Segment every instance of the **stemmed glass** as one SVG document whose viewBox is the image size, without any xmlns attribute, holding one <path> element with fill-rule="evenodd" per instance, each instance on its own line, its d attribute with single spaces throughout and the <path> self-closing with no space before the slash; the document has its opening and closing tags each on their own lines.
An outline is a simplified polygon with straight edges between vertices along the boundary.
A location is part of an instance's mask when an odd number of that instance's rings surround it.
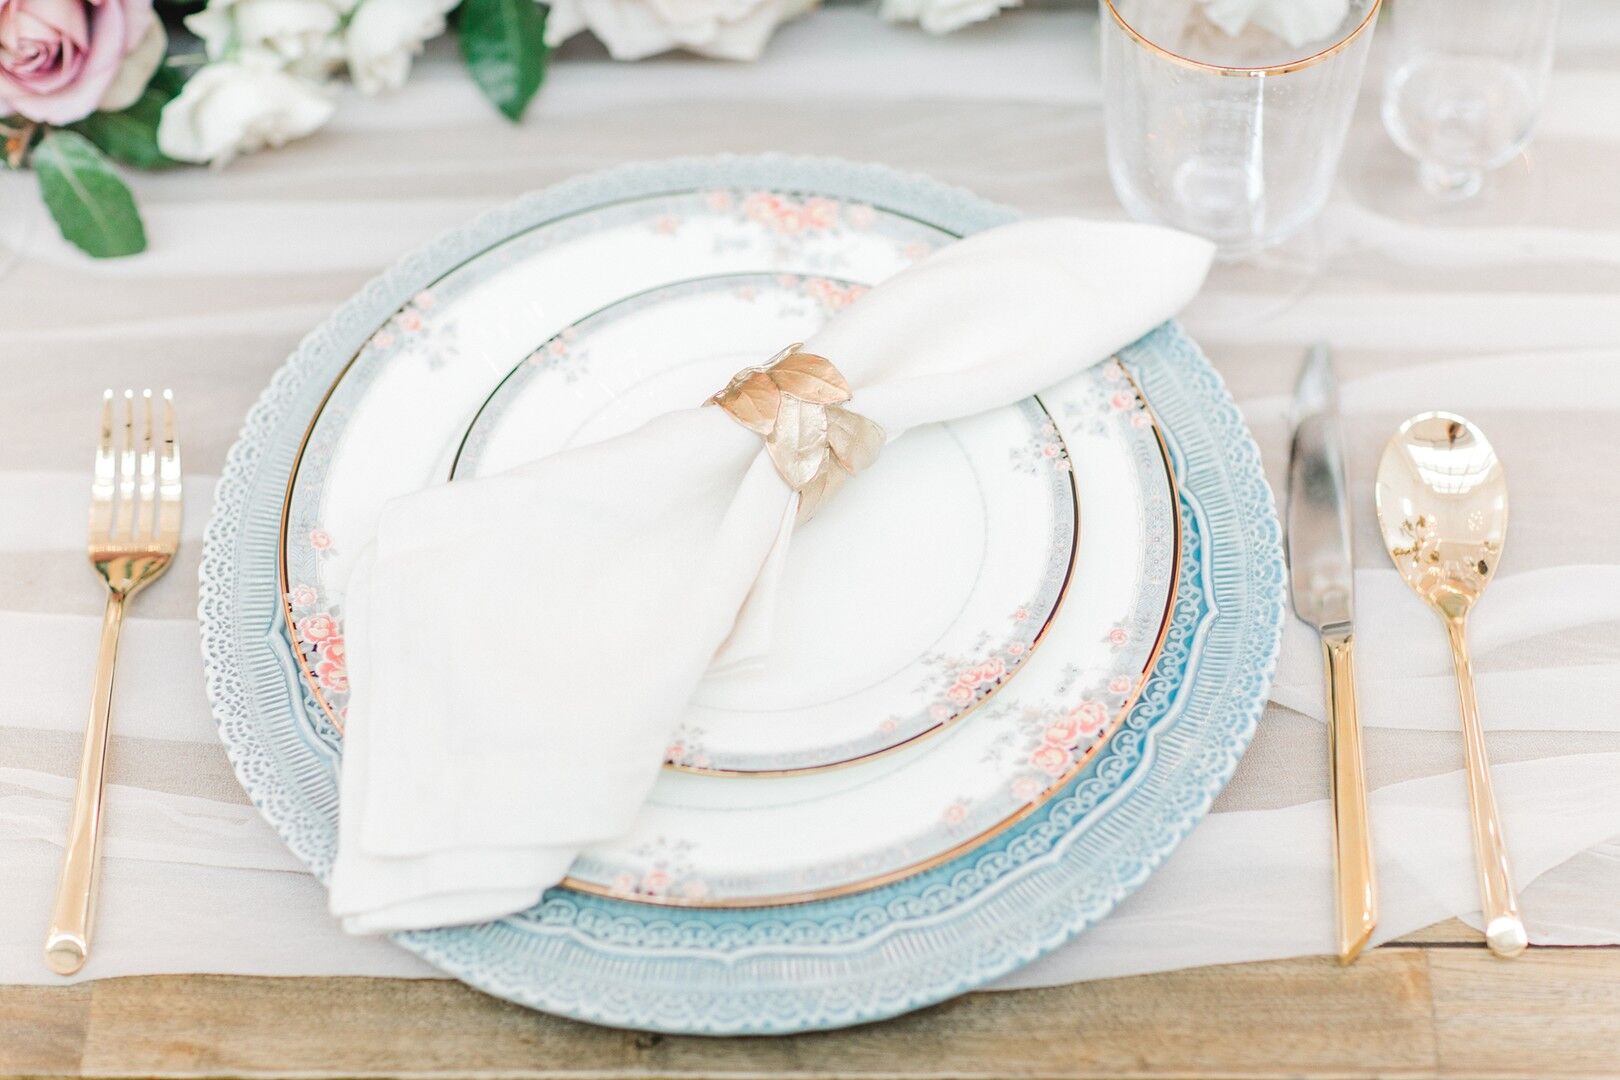
<svg viewBox="0 0 1620 1080">
<path fill-rule="evenodd" d="M 1384 124 L 1397 146 L 1419 162 L 1419 177 L 1425 190 L 1441 198 L 1468 198 L 1482 189 L 1485 173 L 1512 161 L 1529 142 L 1544 95 L 1551 64 L 1559 0 L 1405 0 L 1392 6 L 1382 112 Z"/>
<path fill-rule="evenodd" d="M 1119 197 L 1131 216 L 1184 229 L 1215 240 L 1223 258 L 1246 257 L 1284 241 L 1318 216 L 1329 195 L 1358 92 L 1380 0 L 1294 0 L 1256 5 L 1197 0 L 1103 0 L 1101 36 L 1105 123 L 1110 174 Z"/>
</svg>

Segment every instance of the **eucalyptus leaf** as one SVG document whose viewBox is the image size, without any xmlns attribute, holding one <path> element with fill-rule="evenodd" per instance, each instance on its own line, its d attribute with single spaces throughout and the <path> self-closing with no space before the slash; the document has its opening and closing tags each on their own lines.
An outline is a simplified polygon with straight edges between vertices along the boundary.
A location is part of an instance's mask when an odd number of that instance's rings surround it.
<svg viewBox="0 0 1620 1080">
<path fill-rule="evenodd" d="M 82 134 L 106 154 L 123 163 L 142 169 L 165 168 L 180 164 L 162 153 L 157 142 L 157 131 L 163 107 L 179 93 L 184 84 L 184 77 L 176 69 L 161 64 L 138 99 L 130 107 L 118 112 L 98 112 L 72 125 L 72 129 Z"/>
<path fill-rule="evenodd" d="M 545 41 L 546 7 L 534 0 L 462 0 L 457 13 L 458 36 L 462 55 L 473 78 L 488 99 L 510 120 L 518 121 L 543 81 L 549 49 Z"/>
<path fill-rule="evenodd" d="M 98 259 L 137 254 L 146 248 L 145 231 L 131 193 L 101 152 L 85 136 L 70 130 L 48 130 L 32 152 L 31 161 L 44 200 L 64 238 Z"/>
</svg>

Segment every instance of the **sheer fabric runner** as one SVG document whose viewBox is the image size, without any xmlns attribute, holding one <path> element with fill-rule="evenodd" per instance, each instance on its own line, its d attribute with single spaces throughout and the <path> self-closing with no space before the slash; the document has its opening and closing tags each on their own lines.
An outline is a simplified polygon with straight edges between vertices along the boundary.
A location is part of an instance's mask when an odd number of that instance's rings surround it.
<svg viewBox="0 0 1620 1080">
<path fill-rule="evenodd" d="M 0 369 L 6 449 L 0 460 L 0 834 L 0 982 L 55 982 L 37 956 L 60 851 L 92 673 L 101 594 L 81 550 L 94 403 L 105 385 L 173 385 L 185 406 L 188 466 L 187 533 L 180 566 L 141 598 L 124 632 L 97 952 L 83 978 L 158 972 L 433 975 L 389 942 L 346 937 L 325 912 L 325 894 L 264 825 L 232 777 L 204 701 L 196 643 L 194 574 L 212 483 L 246 408 L 302 334 L 395 256 L 528 188 L 628 159 L 745 148 L 831 153 L 925 171 L 1036 213 L 1118 216 L 1104 170 L 1089 12 L 1019 12 L 945 40 L 883 25 L 867 11 L 829 10 L 787 29 L 756 67 L 662 61 L 636 66 L 565 56 L 527 126 L 511 130 L 478 100 L 450 51 L 435 51 L 403 94 L 345 106 L 330 134 L 226 172 L 137 177 L 154 249 L 129 263 L 88 264 L 56 241 L 27 176 L 0 176 Z M 1537 170 L 1509 165 L 1486 201 L 1441 224 L 1416 224 L 1384 201 L 1409 175 L 1366 101 L 1353 136 L 1359 145 L 1321 229 L 1327 268 L 1294 298 L 1244 270 L 1220 269 L 1184 321 L 1228 380 L 1279 483 L 1286 456 L 1288 394 L 1304 344 L 1333 341 L 1344 388 L 1357 533 L 1361 692 L 1384 912 L 1379 941 L 1477 908 L 1449 670 L 1440 629 L 1388 570 L 1372 525 L 1370 480 L 1383 439 L 1409 413 L 1444 406 L 1483 424 L 1508 465 L 1515 509 L 1503 568 L 1474 622 L 1476 661 L 1498 788 L 1534 942 L 1620 942 L 1620 522 L 1613 477 L 1620 474 L 1620 208 L 1590 177 L 1619 158 L 1620 33 L 1603 0 L 1569 3 L 1550 99 L 1536 143 Z M 1156 875 L 1100 926 L 1003 985 L 1032 985 L 1194 965 L 1329 951 L 1331 918 L 1326 756 L 1316 644 L 1291 624 L 1274 696 L 1251 750 L 1213 812 Z M 95 298 L 75 323 L 60 320 L 60 296 Z M 829 57 L 847 77 L 825 84 Z"/>
</svg>

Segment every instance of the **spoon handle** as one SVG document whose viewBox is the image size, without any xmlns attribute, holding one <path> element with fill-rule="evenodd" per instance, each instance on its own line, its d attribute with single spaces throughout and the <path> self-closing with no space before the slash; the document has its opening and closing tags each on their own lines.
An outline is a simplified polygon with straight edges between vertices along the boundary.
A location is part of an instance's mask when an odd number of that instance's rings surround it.
<svg viewBox="0 0 1620 1080">
<path fill-rule="evenodd" d="M 1466 641 L 1466 623 L 1460 618 L 1445 619 L 1457 676 L 1466 769 L 1475 849 L 1487 943 L 1493 953 L 1504 958 L 1516 956 L 1527 947 L 1527 935 L 1518 904 L 1492 784 L 1483 730 L 1478 710 L 1472 668 Z"/>
</svg>

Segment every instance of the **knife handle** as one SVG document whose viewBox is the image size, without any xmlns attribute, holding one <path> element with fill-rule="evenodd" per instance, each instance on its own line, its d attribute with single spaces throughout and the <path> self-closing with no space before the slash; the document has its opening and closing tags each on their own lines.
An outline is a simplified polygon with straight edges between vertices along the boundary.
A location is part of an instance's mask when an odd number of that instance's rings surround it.
<svg viewBox="0 0 1620 1080">
<path fill-rule="evenodd" d="M 1374 863 L 1372 857 L 1361 734 L 1355 696 L 1353 635 L 1347 631 L 1323 636 L 1329 717 L 1329 745 L 1336 894 L 1338 957 L 1341 964 L 1353 963 L 1371 936 L 1379 917 Z"/>
</svg>

